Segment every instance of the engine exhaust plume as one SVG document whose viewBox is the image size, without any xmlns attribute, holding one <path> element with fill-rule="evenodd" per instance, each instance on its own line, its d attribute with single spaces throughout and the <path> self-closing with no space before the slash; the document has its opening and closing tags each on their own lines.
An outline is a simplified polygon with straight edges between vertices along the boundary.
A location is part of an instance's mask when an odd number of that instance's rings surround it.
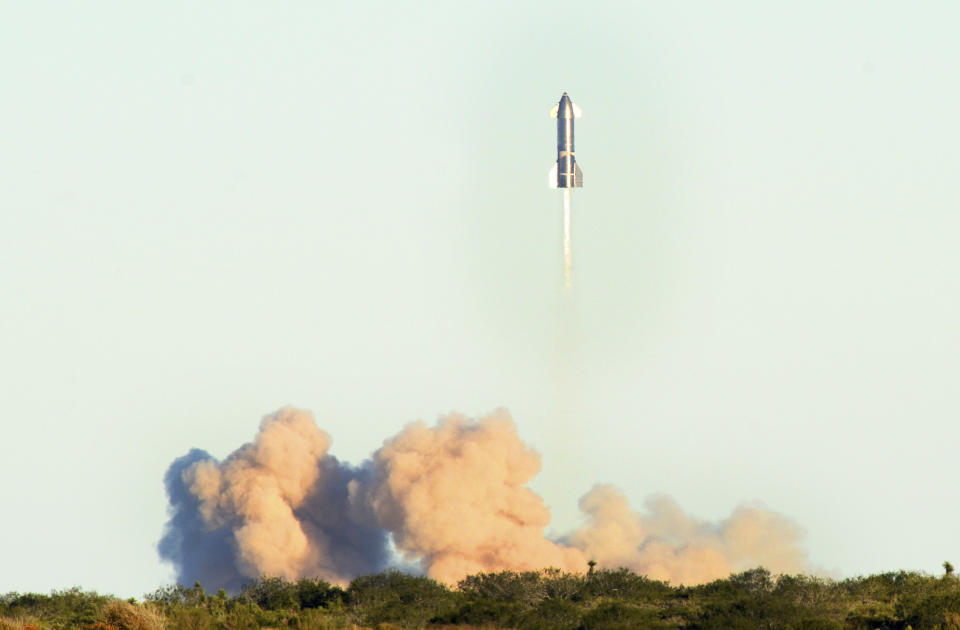
<svg viewBox="0 0 960 630">
<path fill-rule="evenodd" d="M 571 195 L 569 189 L 563 189 L 563 243 L 564 265 L 565 287 L 570 288 L 572 285 L 572 255 L 571 232 Z"/>
</svg>

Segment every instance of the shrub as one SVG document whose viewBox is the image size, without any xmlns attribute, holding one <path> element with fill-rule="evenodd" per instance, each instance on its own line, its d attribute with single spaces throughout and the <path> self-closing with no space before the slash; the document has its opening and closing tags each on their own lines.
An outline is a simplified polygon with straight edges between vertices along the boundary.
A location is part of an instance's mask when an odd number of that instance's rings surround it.
<svg viewBox="0 0 960 630">
<path fill-rule="evenodd" d="M 585 630 L 633 630 L 637 628 L 654 629 L 676 627 L 676 624 L 669 624 L 661 620 L 656 610 L 644 609 L 637 606 L 619 602 L 605 602 L 583 616 L 581 627 Z"/>
<path fill-rule="evenodd" d="M 168 616 L 168 621 L 171 627 L 177 630 L 210 630 L 213 624 L 213 620 L 209 612 L 203 608 L 197 607 L 184 608 L 175 608 Z"/>
<path fill-rule="evenodd" d="M 353 627 L 346 615 L 331 613 L 322 608 L 310 608 L 302 611 L 298 616 L 296 620 L 292 620 L 290 625 L 298 630 L 339 630 Z"/>
<path fill-rule="evenodd" d="M 570 601 L 559 599 L 546 599 L 532 609 L 523 614 L 520 618 L 518 626 L 520 630 L 574 630 L 579 627 L 581 614 L 578 606 Z"/>
<path fill-rule="evenodd" d="M 397 624 L 404 628 L 421 628 L 431 619 L 445 615 L 456 606 L 456 598 L 446 587 L 434 580 L 425 577 L 409 575 L 394 570 L 378 574 L 358 577 L 351 582 L 347 590 L 348 599 L 365 624 L 373 626 L 383 623 Z"/>
<path fill-rule="evenodd" d="M 797 630 L 843 630 L 845 626 L 839 621 L 821 618 L 808 618 L 802 620 L 796 627 Z"/>
<path fill-rule="evenodd" d="M 346 592 L 338 586 L 334 586 L 327 582 L 318 578 L 314 579 L 304 578 L 297 581 L 296 590 L 300 607 L 304 609 L 321 607 L 326 608 L 335 607 L 343 604 L 346 597 Z"/>
<path fill-rule="evenodd" d="M 592 572 L 586 579 L 586 592 L 591 596 L 613 598 L 632 601 L 656 601 L 671 597 L 675 592 L 667 583 L 650 579 L 645 576 L 638 575 L 625 568 L 614 571 L 605 569 Z"/>
<path fill-rule="evenodd" d="M 300 599 L 297 586 L 281 577 L 263 576 L 244 587 L 240 596 L 255 603 L 264 610 L 295 610 L 300 608 Z"/>
<path fill-rule="evenodd" d="M 468 624 L 482 626 L 496 625 L 502 627 L 513 627 L 517 625 L 517 621 L 522 610 L 520 605 L 514 602 L 477 600 L 466 602 L 450 614 L 438 620 L 443 622 L 458 625 Z"/>
<path fill-rule="evenodd" d="M 512 571 L 504 571 L 496 573 L 484 573 L 468 576 L 459 582 L 458 587 L 461 592 L 473 598 L 484 599 L 501 602 L 511 602 L 520 604 L 526 607 L 534 606 L 547 597 L 546 583 L 541 576 L 541 572 L 533 571 L 518 572 Z"/>
</svg>

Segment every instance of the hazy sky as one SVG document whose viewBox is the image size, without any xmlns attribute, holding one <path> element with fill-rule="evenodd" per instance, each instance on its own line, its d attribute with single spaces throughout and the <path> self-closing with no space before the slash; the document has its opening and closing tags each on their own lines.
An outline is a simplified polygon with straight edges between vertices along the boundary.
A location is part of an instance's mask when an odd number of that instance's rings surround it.
<svg viewBox="0 0 960 630">
<path fill-rule="evenodd" d="M 577 524 L 576 500 L 596 482 L 614 482 L 639 509 L 649 494 L 668 493 L 695 516 L 719 519 L 739 503 L 760 501 L 804 526 L 812 562 L 842 576 L 902 568 L 938 572 L 942 560 L 960 561 L 957 461 L 960 363 L 960 190 L 960 47 L 957 3 L 717 2 L 75 2 L 0 0 L 0 545 L 0 591 L 82 587 L 138 596 L 172 579 L 154 550 L 167 514 L 161 478 L 169 463 L 195 445 L 221 457 L 253 437 L 261 417 L 286 403 L 313 410 L 339 458 L 358 463 L 409 421 L 457 410 L 474 416 L 505 405 L 525 439 L 543 453 L 544 469 L 533 485 L 553 511 L 556 534 Z M 585 113 L 577 125 L 577 153 L 586 186 L 574 194 L 574 288 L 562 291 L 560 194 L 545 187 L 555 150 L 555 126 L 547 113 L 565 89 Z"/>
</svg>

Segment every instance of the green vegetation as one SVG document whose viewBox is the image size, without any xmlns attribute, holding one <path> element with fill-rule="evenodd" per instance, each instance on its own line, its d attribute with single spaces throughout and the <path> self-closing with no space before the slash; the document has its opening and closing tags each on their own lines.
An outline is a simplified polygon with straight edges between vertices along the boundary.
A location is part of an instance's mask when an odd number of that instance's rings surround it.
<svg viewBox="0 0 960 630">
<path fill-rule="evenodd" d="M 838 581 L 801 575 L 774 576 L 761 567 L 696 587 L 672 586 L 624 570 L 604 570 L 591 565 L 587 574 L 568 574 L 552 569 L 536 572 L 505 572 L 468 576 L 453 590 L 431 579 L 391 571 L 357 578 L 345 589 L 317 579 L 288 580 L 264 576 L 233 597 L 222 591 L 209 595 L 200 584 L 168 586 L 146 596 L 143 602 L 121 600 L 76 588 L 47 595 L 10 593 L 0 596 L 0 630 L 258 630 L 262 628 L 288 628 L 300 630 L 386 630 L 474 628 L 532 630 L 722 629 L 871 630 L 960 629 L 960 582 L 949 563 L 944 563 L 945 573 L 941 578 L 913 572 L 893 572 Z"/>
</svg>

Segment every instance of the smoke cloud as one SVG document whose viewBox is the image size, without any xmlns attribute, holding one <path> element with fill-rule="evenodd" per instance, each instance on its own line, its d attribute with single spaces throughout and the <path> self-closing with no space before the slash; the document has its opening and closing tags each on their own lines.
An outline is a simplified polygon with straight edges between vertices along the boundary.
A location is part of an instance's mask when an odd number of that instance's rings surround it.
<svg viewBox="0 0 960 630">
<path fill-rule="evenodd" d="M 351 518 L 349 494 L 350 483 L 363 482 L 369 472 L 341 464 L 327 452 L 332 441 L 327 433 L 319 429 L 310 413 L 286 407 L 264 418 L 254 441 L 237 449 L 221 463 L 208 456 L 176 460 L 167 473 L 172 516 L 158 550 L 162 558 L 174 563 L 179 581 L 189 583 L 204 574 L 206 586 L 236 589 L 247 580 L 268 574 L 293 579 L 304 576 L 319 577 L 339 584 L 357 575 L 382 569 L 388 557 L 386 533 L 380 527 Z M 212 564 L 201 571 L 191 553 L 211 541 L 228 541 L 232 554 L 208 554 L 203 563 Z"/>
<path fill-rule="evenodd" d="M 669 581 L 674 584 L 698 584 L 727 576 L 732 572 L 762 565 L 775 573 L 795 573 L 807 569 L 805 554 L 800 545 L 802 532 L 793 521 L 784 516 L 759 507 L 739 506 L 730 516 L 719 523 L 708 523 L 689 516 L 669 497 L 659 496 L 648 500 L 642 513 L 634 512 L 623 495 L 610 485 L 597 485 L 580 499 L 579 507 L 588 518 L 587 526 L 567 536 L 566 543 L 583 551 L 603 567 L 625 567 L 654 579 Z"/>
<path fill-rule="evenodd" d="M 551 517 L 541 498 L 527 487 L 540 470 L 540 455 L 520 440 L 511 416 L 503 409 L 475 421 L 460 415 L 448 415 L 432 427 L 418 421 L 407 426 L 358 467 L 343 464 L 330 454 L 331 437 L 317 426 L 311 413 L 287 407 L 263 419 L 257 437 L 219 462 L 199 449 L 172 462 L 165 478 L 171 514 L 158 549 L 162 558 L 175 566 L 178 581 L 237 591 L 245 581 L 265 574 L 292 579 L 316 576 L 341 585 L 357 575 L 376 572 L 399 560 L 419 567 L 425 574 L 451 585 L 471 573 L 552 568 L 582 573 L 591 559 L 606 568 L 626 567 L 652 578 L 687 584 L 701 583 L 761 564 L 774 572 L 799 572 L 807 567 L 799 527 L 785 516 L 754 506 L 741 506 L 719 524 L 690 518 L 669 497 L 652 497 L 638 513 L 612 485 L 597 485 L 578 502 L 586 525 L 558 540 L 549 540 L 544 533 Z M 392 558 L 390 541 L 401 558 Z"/>
<path fill-rule="evenodd" d="M 185 473 L 199 463 L 213 460 L 212 456 L 199 449 L 193 449 L 187 454 L 173 461 L 163 478 L 169 502 L 170 518 L 158 546 L 159 555 L 175 565 L 179 582 L 190 585 L 198 581 L 204 584 L 216 585 L 234 592 L 242 588 L 242 577 L 234 567 L 233 560 L 236 553 L 231 532 L 225 528 L 209 529 L 200 514 L 200 501 L 189 489 L 184 479 Z"/>
<path fill-rule="evenodd" d="M 512 569 L 524 570 L 557 567 L 581 571 L 587 561 L 579 551 L 547 540 L 543 533 L 551 517 L 541 498 L 525 486 L 540 470 L 540 456 L 519 439 L 513 421 L 505 411 L 499 411 L 475 423 L 460 415 L 448 416 L 432 429 L 421 422 L 410 425 L 373 455 L 374 476 L 363 501 L 372 508 L 378 523 L 392 534 L 397 549 L 420 561 L 428 576 L 453 584 L 467 574 Z"/>
</svg>

